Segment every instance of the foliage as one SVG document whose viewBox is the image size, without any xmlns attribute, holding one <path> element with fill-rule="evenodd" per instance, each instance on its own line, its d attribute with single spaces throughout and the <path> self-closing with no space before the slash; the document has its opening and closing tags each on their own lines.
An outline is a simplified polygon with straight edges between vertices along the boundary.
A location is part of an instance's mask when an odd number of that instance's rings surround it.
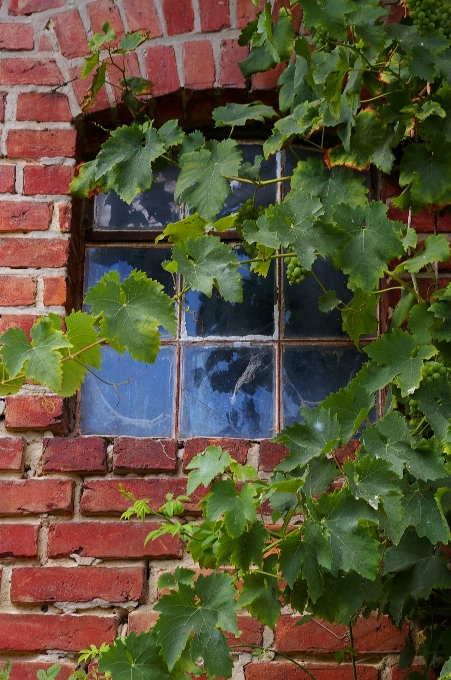
<svg viewBox="0 0 451 680">
<path fill-rule="evenodd" d="M 408 2 L 400 24 L 384 23 L 387 12 L 376 0 L 294 0 L 274 17 L 269 2 L 242 32 L 239 44 L 250 44 L 249 56 L 240 64 L 245 77 L 287 62 L 280 78 L 279 113 L 262 103 L 226 105 L 212 114 L 219 131 L 275 119 L 263 150 L 267 158 L 282 148 L 295 153 L 300 141 L 316 153 L 298 162 L 291 178 L 261 180 L 259 158 L 254 166 L 243 163 L 237 141 L 231 137 L 207 141 L 200 132 L 185 133 L 174 120 L 156 129 L 145 111 L 145 84 L 122 74 L 122 97 L 133 116 L 132 124 L 114 130 L 95 159 L 81 166 L 71 188 L 80 198 L 113 188 L 127 203 L 152 184 L 152 169 L 163 161 L 181 168 L 174 199 L 187 203 L 190 217 L 166 228 L 161 236 L 174 244 L 167 270 L 183 277 L 182 291 L 169 299 L 158 283 L 135 271 L 122 283 L 114 272 L 108 274 L 85 296 L 91 312 L 71 312 L 64 331 L 54 315 L 36 322 L 30 340 L 15 328 L 0 336 L 0 394 L 15 394 L 28 379 L 68 396 L 78 388 L 87 370 L 100 366 L 99 346 L 106 343 L 143 361 L 154 361 L 159 347 L 159 326 L 174 331 L 174 306 L 191 287 L 211 296 L 214 288 L 228 301 L 242 300 L 240 261 L 219 234 L 236 226 L 254 272 L 265 276 L 271 259 L 286 258 L 291 284 L 310 274 L 317 258 L 329 258 L 345 275 L 353 298 L 345 304 L 314 275 L 322 291 L 319 310 L 339 309 L 344 329 L 369 359 L 350 384 L 312 409 L 301 409 L 301 419 L 276 436 L 290 451 L 269 480 L 259 479 L 256 470 L 242 466 L 215 446 L 191 461 L 188 494 L 203 486 L 208 490 L 201 503 L 202 519 L 187 522 L 182 515 L 186 498 L 171 498 L 154 514 L 145 499 L 135 500 L 126 517 L 156 514 L 163 523 L 147 540 L 166 534 L 180 535 L 195 564 L 213 571 L 206 577 L 184 567 L 162 578 L 160 586 L 168 589 L 155 608 L 161 615 L 153 631 L 119 640 L 100 652 L 100 671 L 133 680 L 146 676 L 184 678 L 204 672 L 210 677 L 231 677 L 232 666 L 225 635 L 237 634 L 236 609 L 242 608 L 273 628 L 284 602 L 300 613 L 349 625 L 351 637 L 356 616 L 376 610 L 399 625 L 404 617 L 418 617 L 422 628 L 417 648 L 409 641 L 401 658 L 406 669 L 417 651 L 425 657 L 425 673 L 450 657 L 448 617 L 451 587 L 445 547 L 450 541 L 451 284 L 442 287 L 437 271 L 450 260 L 449 242 L 436 225 L 451 203 L 451 77 L 447 29 L 436 31 L 437 17 L 426 23 L 419 6 L 427 0 Z M 148 37 L 138 32 L 126 35 L 115 48 L 115 33 L 107 23 L 91 42 L 84 75 L 96 70 L 85 106 L 92 102 L 116 60 Z M 387 174 L 398 166 L 402 193 L 392 203 L 407 214 L 406 223 L 390 220 L 386 204 L 368 198 L 362 171 L 372 166 Z M 256 192 L 250 208 L 218 221 L 217 216 L 231 190 L 230 181 L 250 183 Z M 290 180 L 290 189 L 282 202 L 257 211 L 258 190 L 270 182 Z M 399 298 L 386 331 L 375 339 L 378 305 L 384 290 L 397 290 Z M 436 232 L 423 241 L 411 226 L 411 217 L 424 209 L 430 216 Z M 372 415 L 378 392 L 385 411 L 376 423 Z M 295 11 L 303 8 L 303 25 L 297 33 Z M 273 528 L 263 520 L 269 506 Z M 356 668 L 353 644 L 347 652 Z M 430 617 L 438 600 L 441 614 Z M 441 676 L 451 675 L 448 659 Z"/>
</svg>

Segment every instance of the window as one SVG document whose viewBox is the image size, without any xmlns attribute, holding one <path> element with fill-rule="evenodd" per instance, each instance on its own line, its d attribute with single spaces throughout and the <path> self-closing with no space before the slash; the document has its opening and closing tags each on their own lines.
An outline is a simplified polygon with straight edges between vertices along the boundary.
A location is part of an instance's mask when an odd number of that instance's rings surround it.
<svg viewBox="0 0 451 680">
<path fill-rule="evenodd" d="M 98 378 L 88 373 L 82 392 L 80 425 L 84 433 L 160 437 L 222 436 L 266 439 L 299 417 L 299 405 L 314 406 L 332 391 L 346 385 L 362 365 L 363 358 L 341 329 L 341 318 L 337 309 L 324 314 L 318 310 L 317 301 L 322 291 L 315 278 L 309 276 L 301 284 L 290 287 L 286 279 L 283 259 L 272 263 L 267 279 L 250 273 L 248 264 L 244 264 L 244 303 L 229 304 L 214 294 L 211 298 L 191 290 L 178 310 L 178 328 L 176 337 L 163 333 L 161 351 L 155 364 L 149 365 L 133 361 L 127 354 L 120 356 L 109 348 L 103 348 L 103 366 Z M 178 171 L 168 166 L 159 173 L 150 191 L 137 197 L 130 207 L 113 193 L 96 197 L 94 224 L 86 250 L 86 289 L 96 283 L 103 274 L 114 267 L 125 278 L 134 267 L 161 281 L 169 295 L 174 295 L 174 283 L 171 275 L 161 268 L 161 263 L 169 257 L 169 244 L 154 244 L 155 237 L 169 223 L 183 217 L 183 208 L 171 202 Z M 280 152 L 262 165 L 264 178 L 281 177 L 292 172 L 299 158 L 306 158 L 309 152 L 299 147 L 295 154 Z M 344 301 L 351 297 L 344 278 L 328 261 L 318 260 L 314 267 L 316 276 L 335 290 Z M 223 209 L 223 216 L 235 210 L 253 195 L 254 186 L 237 183 Z M 258 192 L 257 203 L 267 205 L 283 198 L 283 184 L 264 185 Z M 252 162 L 261 151 L 261 143 L 242 144 L 244 161 Z M 242 261 L 249 258 L 237 242 L 237 252 Z"/>
</svg>

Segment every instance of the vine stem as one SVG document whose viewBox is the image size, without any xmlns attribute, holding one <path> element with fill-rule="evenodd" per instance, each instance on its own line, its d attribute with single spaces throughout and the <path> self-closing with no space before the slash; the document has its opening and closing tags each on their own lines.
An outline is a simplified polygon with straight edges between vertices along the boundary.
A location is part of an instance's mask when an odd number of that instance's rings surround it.
<svg viewBox="0 0 451 680">
<path fill-rule="evenodd" d="M 301 669 L 313 680 L 317 680 L 315 677 L 305 666 L 288 655 L 276 649 L 267 647 L 262 647 L 261 645 L 257 645 L 249 643 L 243 644 L 242 645 L 238 644 L 233 646 L 238 647 L 248 647 L 265 651 L 265 650 L 269 652 L 274 653 L 286 659 Z"/>
<path fill-rule="evenodd" d="M 350 642 L 350 646 L 352 651 L 351 656 L 352 664 L 353 680 L 357 680 L 357 672 L 355 656 L 354 651 L 354 644 L 353 629 L 351 621 L 350 620 L 348 626 L 349 630 Z"/>
<path fill-rule="evenodd" d="M 401 287 L 405 289 L 409 293 L 415 296 L 418 302 L 424 302 L 423 298 L 410 287 L 409 284 L 399 277 L 392 272 L 384 269 L 383 271 L 385 275 L 390 277 L 399 283 Z"/>
</svg>

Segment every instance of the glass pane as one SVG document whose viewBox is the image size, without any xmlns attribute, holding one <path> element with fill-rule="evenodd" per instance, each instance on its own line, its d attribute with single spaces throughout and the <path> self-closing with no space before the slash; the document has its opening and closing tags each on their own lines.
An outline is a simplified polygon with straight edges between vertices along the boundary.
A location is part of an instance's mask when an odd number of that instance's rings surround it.
<svg viewBox="0 0 451 680">
<path fill-rule="evenodd" d="M 81 413 L 81 428 L 85 434 L 131 435 L 141 437 L 174 437 L 174 404 L 175 350 L 172 346 L 162 348 L 155 363 L 151 365 L 134 361 L 127 352 L 122 356 L 110 348 L 102 348 L 103 359 L 101 371 L 94 371 L 105 381 L 115 381 L 116 385 L 107 385 L 88 372 L 82 390 Z"/>
<path fill-rule="evenodd" d="M 315 407 L 332 392 L 346 386 L 360 369 L 367 355 L 351 346 L 336 346 L 334 347 L 285 347 L 283 354 L 283 403 L 284 425 L 290 425 L 295 420 L 300 421 L 299 407 Z"/>
<path fill-rule="evenodd" d="M 228 303 L 214 290 L 211 298 L 196 291 L 189 291 L 186 296 L 186 304 L 189 309 L 184 314 L 186 331 L 189 336 L 218 336 L 229 337 L 234 336 L 257 335 L 274 336 L 274 318 L 275 292 L 274 269 L 273 264 L 266 278 L 251 273 L 247 263 L 241 270 L 243 277 L 243 303 Z M 240 248 L 237 253 L 241 261 L 250 257 Z"/>
<path fill-rule="evenodd" d="M 272 349 L 268 347 L 216 347 L 207 348 L 189 347 L 183 348 L 182 359 L 181 411 L 180 437 L 184 438 L 194 436 L 219 436 L 251 438 L 266 438 L 274 435 L 274 397 L 273 393 L 274 373 L 274 362 Z"/>
<path fill-rule="evenodd" d="M 174 191 L 179 172 L 178 168 L 169 165 L 156 173 L 152 187 L 147 191 L 137 195 L 130 206 L 125 202 L 112 190 L 106 194 L 99 194 L 96 198 L 95 221 L 95 230 L 162 230 L 167 224 L 180 219 L 180 207 L 174 203 Z"/>
<path fill-rule="evenodd" d="M 284 278 L 285 300 L 284 321 L 285 329 L 284 334 L 285 338 L 310 337 L 342 337 L 346 335 L 342 329 L 342 321 L 340 312 L 336 309 L 326 313 L 322 312 L 318 309 L 318 300 L 323 291 L 313 276 L 309 275 L 302 283 L 290 286 L 285 274 Z M 341 272 L 334 269 L 331 261 L 318 258 L 314 265 L 313 270 L 326 289 L 331 289 L 336 291 L 339 298 L 346 303 L 352 298 L 352 293 L 346 286 L 347 277 Z"/>
</svg>

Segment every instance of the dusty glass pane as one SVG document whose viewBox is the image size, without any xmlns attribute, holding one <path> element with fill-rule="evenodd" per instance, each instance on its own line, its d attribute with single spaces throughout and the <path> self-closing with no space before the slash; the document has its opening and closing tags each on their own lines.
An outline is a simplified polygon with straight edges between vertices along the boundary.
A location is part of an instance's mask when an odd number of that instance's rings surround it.
<svg viewBox="0 0 451 680">
<path fill-rule="evenodd" d="M 212 435 L 234 437 L 267 438 L 274 435 L 274 398 L 273 394 L 274 372 L 273 350 L 268 347 L 184 347 L 182 355 L 181 414 L 180 436 L 184 438 L 194 436 L 208 436 Z"/>
<path fill-rule="evenodd" d="M 221 336 L 225 337 L 251 335 L 257 335 L 274 336 L 274 318 L 275 292 L 274 269 L 273 264 L 266 278 L 251 273 L 247 263 L 241 270 L 243 277 L 243 303 L 227 303 L 215 290 L 210 298 L 203 294 L 196 291 L 189 291 L 186 296 L 186 304 L 188 308 L 184 315 L 186 331 L 189 336 Z M 240 248 L 237 253 L 241 261 L 250 257 Z"/>
<path fill-rule="evenodd" d="M 82 390 L 81 413 L 80 426 L 85 434 L 131 435 L 141 437 L 174 437 L 174 411 L 175 349 L 171 347 L 162 347 L 155 364 L 147 364 L 133 360 L 127 352 L 122 356 L 108 347 L 102 349 L 103 356 L 102 370 L 93 372 L 109 383 L 114 380 L 117 386 L 107 385 L 88 372 Z"/>
<path fill-rule="evenodd" d="M 284 334 L 285 338 L 328 337 L 341 337 L 346 335 L 342 329 L 342 321 L 340 311 L 335 309 L 325 313 L 318 309 L 318 299 L 324 292 L 311 274 L 301 283 L 290 286 L 285 274 L 284 278 L 285 298 L 284 321 L 285 329 Z M 318 258 L 314 265 L 313 270 L 326 289 L 335 290 L 339 298 L 346 303 L 352 298 L 352 293 L 346 286 L 347 277 L 340 271 L 334 269 L 331 261 Z"/>
<path fill-rule="evenodd" d="M 362 366 L 366 355 L 359 351 L 354 347 L 334 346 L 336 347 L 285 347 L 283 354 L 283 403 L 284 425 L 290 425 L 295 420 L 300 420 L 299 407 L 315 407 L 332 392 L 346 386 Z"/>
<path fill-rule="evenodd" d="M 161 171 L 156 173 L 152 187 L 147 191 L 137 195 L 130 206 L 121 200 L 115 192 L 111 191 L 106 194 L 100 194 L 96 197 L 95 220 L 95 230 L 162 230 L 168 223 L 180 220 L 180 207 L 174 203 L 174 191 L 179 169 L 173 166 L 166 166 Z"/>
</svg>

